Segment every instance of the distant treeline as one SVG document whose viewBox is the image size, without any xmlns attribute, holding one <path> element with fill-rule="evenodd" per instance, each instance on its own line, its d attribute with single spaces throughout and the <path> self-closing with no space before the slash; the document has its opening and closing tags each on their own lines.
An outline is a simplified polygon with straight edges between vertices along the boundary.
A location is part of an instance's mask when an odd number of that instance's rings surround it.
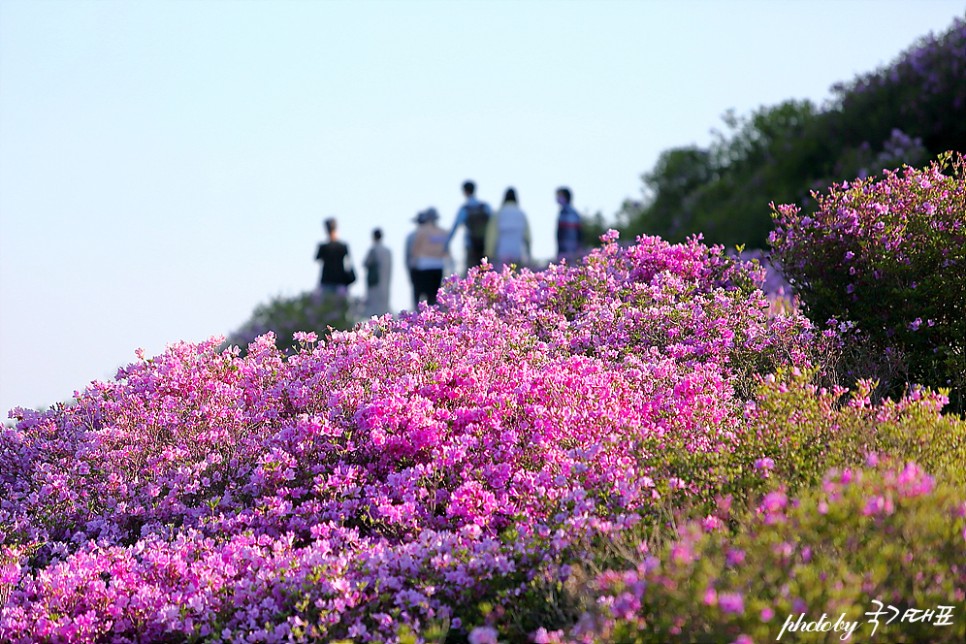
<svg viewBox="0 0 966 644">
<path fill-rule="evenodd" d="M 792 203 L 809 208 L 811 190 L 821 191 L 835 183 L 907 165 L 917 165 L 947 150 L 966 151 L 966 19 L 957 18 L 946 32 L 922 38 L 889 65 L 832 87 L 833 98 L 821 108 L 807 100 L 790 100 L 740 117 L 730 110 L 724 117 L 727 132 L 716 132 L 716 140 L 707 148 L 694 146 L 674 148 L 663 152 L 652 170 L 643 175 L 644 200 L 626 202 L 617 218 L 622 235 L 655 234 L 675 242 L 700 232 L 707 242 L 763 248 L 772 225 L 769 203 Z"/>
</svg>

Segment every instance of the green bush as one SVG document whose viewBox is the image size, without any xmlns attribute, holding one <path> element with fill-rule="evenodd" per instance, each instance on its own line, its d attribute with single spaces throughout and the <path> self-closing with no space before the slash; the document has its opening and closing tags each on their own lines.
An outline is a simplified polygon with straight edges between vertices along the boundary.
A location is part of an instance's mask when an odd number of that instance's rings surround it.
<svg viewBox="0 0 966 644">
<path fill-rule="evenodd" d="M 278 296 L 256 307 L 251 318 L 231 334 L 226 341 L 226 346 L 238 346 L 244 356 L 249 344 L 259 336 L 271 332 L 275 335 L 278 347 L 289 356 L 300 348 L 300 342 L 294 335 L 300 332 L 314 333 L 319 337 L 324 337 L 332 330 L 348 330 L 356 323 L 352 313 L 354 306 L 352 300 L 342 295 L 326 293 L 319 289 L 302 293 L 293 297 Z"/>
<path fill-rule="evenodd" d="M 740 520 L 742 510 L 756 498 L 780 486 L 792 494 L 818 485 L 829 468 L 861 467 L 869 458 L 914 460 L 943 482 L 966 489 L 966 422 L 954 415 L 942 415 L 944 396 L 919 389 L 900 399 L 872 404 L 873 384 L 862 380 L 851 393 L 839 387 L 823 388 L 811 383 L 814 374 L 795 371 L 762 378 L 753 400 L 746 405 L 742 426 L 719 431 L 727 436 L 711 449 L 695 449 L 684 436 L 670 435 L 642 443 L 642 471 L 655 482 L 654 491 L 661 499 L 642 526 L 652 544 L 667 540 L 667 528 L 677 520 L 699 519 L 716 516 L 725 501 L 732 527 Z M 604 559 L 595 562 L 604 566 L 618 562 Z"/>
<path fill-rule="evenodd" d="M 602 573 L 591 586 L 596 597 L 593 609 L 569 635 L 580 641 L 619 642 L 698 642 L 839 641 L 844 632 L 804 634 L 792 631 L 801 614 L 804 621 L 853 622 L 854 641 L 899 642 L 962 642 L 966 633 L 966 496 L 962 487 L 936 483 L 912 463 L 893 469 L 831 471 L 822 485 L 793 500 L 780 490 L 764 496 L 754 517 L 736 534 L 691 524 L 682 528 L 680 538 L 644 560 L 632 571 Z M 936 611 L 927 622 L 923 611 Z M 869 616 L 882 608 L 880 616 Z"/>
</svg>

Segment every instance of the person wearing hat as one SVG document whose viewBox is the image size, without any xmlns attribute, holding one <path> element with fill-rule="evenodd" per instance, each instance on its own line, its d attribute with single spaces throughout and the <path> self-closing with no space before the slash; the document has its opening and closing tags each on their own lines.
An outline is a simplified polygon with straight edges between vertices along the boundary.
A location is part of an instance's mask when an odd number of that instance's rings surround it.
<svg viewBox="0 0 966 644">
<path fill-rule="evenodd" d="M 437 294 L 442 282 L 443 274 L 448 258 L 447 245 L 448 233 L 438 225 L 439 216 L 435 208 L 431 207 L 419 213 L 415 221 L 419 225 L 407 242 L 407 260 L 413 284 L 415 310 L 418 310 L 420 300 L 425 296 L 428 305 L 436 305 Z"/>
<path fill-rule="evenodd" d="M 413 246 L 418 228 L 411 231 L 407 236 L 405 242 L 405 263 L 406 267 L 414 293 L 414 298 L 418 306 L 418 296 L 416 293 L 416 281 L 415 264 L 412 252 Z M 421 211 L 412 220 L 415 224 L 420 224 Z"/>
</svg>

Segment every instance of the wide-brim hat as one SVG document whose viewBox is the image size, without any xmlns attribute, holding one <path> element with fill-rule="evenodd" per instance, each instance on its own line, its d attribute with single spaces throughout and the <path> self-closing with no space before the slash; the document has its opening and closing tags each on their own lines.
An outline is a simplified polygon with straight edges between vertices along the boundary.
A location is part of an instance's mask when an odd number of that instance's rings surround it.
<svg viewBox="0 0 966 644">
<path fill-rule="evenodd" d="M 426 223 L 430 221 L 434 221 L 439 219 L 439 215 L 435 208 L 431 207 L 427 209 L 419 212 L 413 220 L 414 222 L 419 224 Z"/>
</svg>

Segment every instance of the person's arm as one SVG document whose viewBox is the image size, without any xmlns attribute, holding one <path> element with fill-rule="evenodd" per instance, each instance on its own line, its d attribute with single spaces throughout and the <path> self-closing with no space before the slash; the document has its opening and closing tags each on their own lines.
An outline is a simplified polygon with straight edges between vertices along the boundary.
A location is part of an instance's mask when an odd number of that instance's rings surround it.
<svg viewBox="0 0 966 644">
<path fill-rule="evenodd" d="M 583 222 L 582 218 L 578 212 L 574 209 L 575 222 L 577 233 L 576 232 L 577 244 L 578 250 L 582 250 L 585 246 L 584 241 L 584 237 Z"/>
<path fill-rule="evenodd" d="M 350 254 L 348 245 L 345 245 L 345 253 L 343 257 L 343 269 L 346 286 L 350 285 L 356 278 L 352 261 Z"/>
<path fill-rule="evenodd" d="M 498 226 L 497 221 L 499 213 L 495 215 L 490 214 L 485 232 L 484 247 L 484 253 L 492 265 L 496 260 L 495 253 L 498 234 Z"/>
<path fill-rule="evenodd" d="M 556 236 L 558 252 L 558 255 L 562 253 L 564 248 L 564 217 L 563 212 L 558 214 L 557 221 Z"/>
<path fill-rule="evenodd" d="M 450 231 L 445 244 L 446 249 L 448 250 L 453 237 L 454 237 L 459 226 L 466 222 L 466 207 L 462 206 L 457 213 L 454 223 Z"/>
<path fill-rule="evenodd" d="M 531 233 L 528 220 L 524 215 L 524 235 L 523 235 L 525 251 L 525 260 L 527 264 L 530 264 L 532 260 L 531 249 Z"/>
</svg>

